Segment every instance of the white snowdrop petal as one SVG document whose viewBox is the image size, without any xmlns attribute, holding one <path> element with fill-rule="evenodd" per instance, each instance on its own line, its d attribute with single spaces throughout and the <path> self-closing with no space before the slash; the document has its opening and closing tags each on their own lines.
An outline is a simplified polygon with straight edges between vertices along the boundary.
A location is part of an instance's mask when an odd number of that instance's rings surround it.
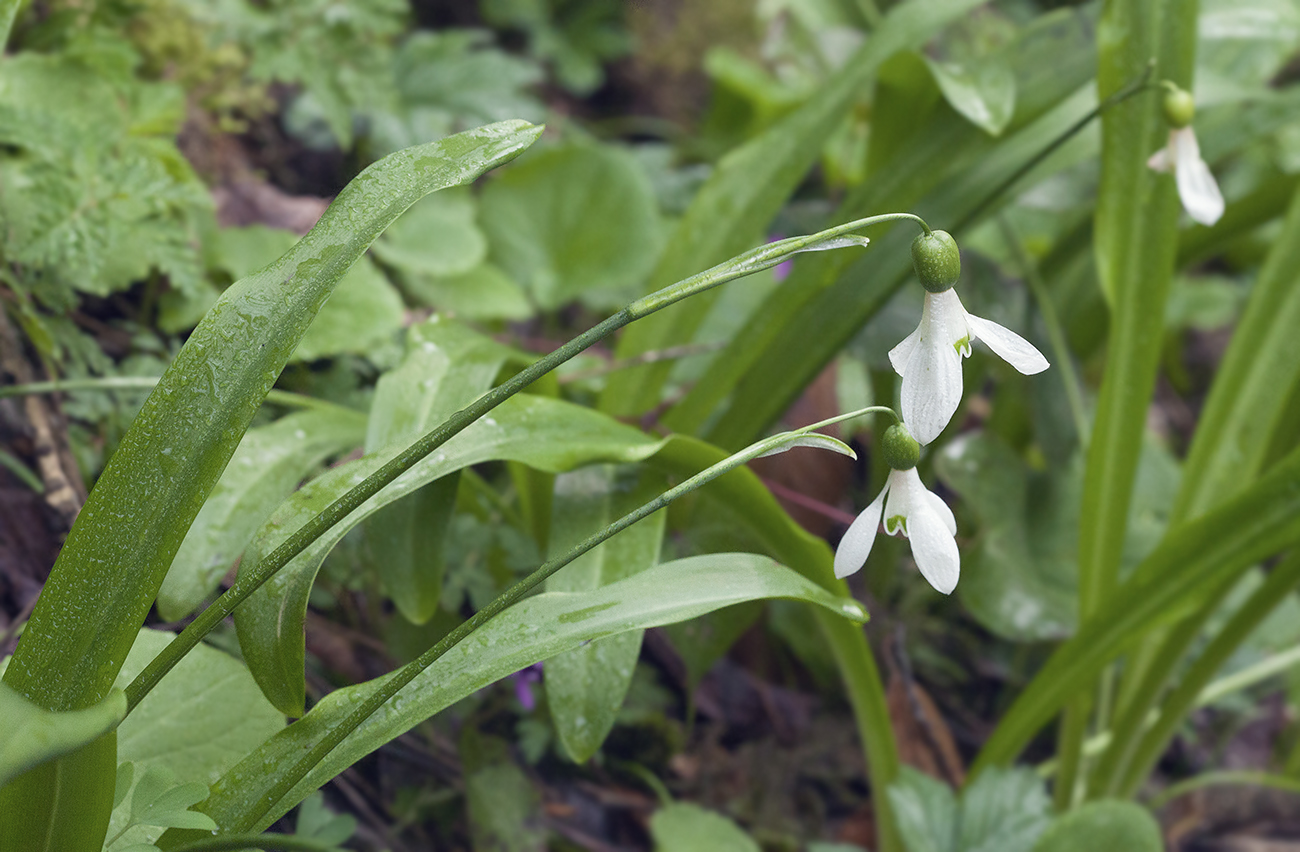
<svg viewBox="0 0 1300 852">
<path fill-rule="evenodd" d="M 1167 173 L 1173 169 L 1173 161 L 1168 146 L 1159 149 L 1149 158 L 1147 164 L 1150 169 L 1158 172 Z"/>
<path fill-rule="evenodd" d="M 967 321 L 975 338 L 982 341 L 996 354 L 1024 375 L 1033 375 L 1048 369 L 1049 363 L 1039 350 L 1018 334 L 994 322 L 968 314 Z"/>
<path fill-rule="evenodd" d="M 959 578 L 960 568 L 960 557 L 954 537 L 948 531 L 943 520 L 927 506 L 914 511 L 909 518 L 909 536 L 914 558 L 920 571 L 928 582 L 940 593 L 949 594 L 954 590 Z"/>
<path fill-rule="evenodd" d="M 888 483 L 880 494 L 852 523 L 841 540 L 834 555 L 834 571 L 837 578 L 843 578 L 861 569 L 870 554 L 879 526 L 885 497 L 889 489 Z"/>
<path fill-rule="evenodd" d="M 1176 183 L 1182 204 L 1194 221 L 1206 226 L 1214 225 L 1224 213 L 1225 203 L 1217 184 L 1208 166 L 1200 156 L 1198 143 L 1192 130 L 1188 127 L 1174 132 L 1178 134 L 1175 146 L 1176 161 L 1174 170 Z"/>
<path fill-rule="evenodd" d="M 905 470 L 891 470 L 888 479 L 889 496 L 883 509 L 886 533 L 907 535 L 906 529 L 891 529 L 890 524 L 891 520 L 898 517 L 906 519 L 909 515 L 916 499 L 917 489 L 924 490 L 916 470 L 916 468 Z"/>
<path fill-rule="evenodd" d="M 907 429 L 918 442 L 924 445 L 932 442 L 948 424 L 960 403 L 962 394 L 961 357 L 948 341 L 929 339 L 915 347 L 904 372 L 900 396 L 903 419 Z"/>
<path fill-rule="evenodd" d="M 905 376 L 905 369 L 921 337 L 925 322 L 924 317 L 920 325 L 902 341 L 890 350 L 888 354 L 892 366 L 900 376 Z"/>
<path fill-rule="evenodd" d="M 954 515 L 949 506 L 937 495 L 927 489 L 924 492 L 924 498 L 928 504 L 943 523 L 951 535 L 955 536 L 957 531 L 956 523 Z"/>
</svg>

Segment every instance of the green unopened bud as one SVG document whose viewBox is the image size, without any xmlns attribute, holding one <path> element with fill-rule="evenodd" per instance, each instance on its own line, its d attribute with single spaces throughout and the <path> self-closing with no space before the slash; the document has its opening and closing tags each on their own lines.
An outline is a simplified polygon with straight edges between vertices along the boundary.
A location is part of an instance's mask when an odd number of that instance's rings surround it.
<svg viewBox="0 0 1300 852">
<path fill-rule="evenodd" d="M 907 470 L 915 467 L 920 457 L 920 445 L 902 425 L 894 424 L 887 429 L 882 440 L 882 453 L 885 461 L 893 470 Z"/>
<path fill-rule="evenodd" d="M 961 266 L 960 255 L 955 239 L 948 233 L 941 230 L 935 230 L 928 234 L 919 235 L 912 243 L 911 252 L 915 271 L 922 285 L 928 292 L 939 293 L 950 289 L 959 279 Z"/>
<path fill-rule="evenodd" d="M 1185 90 L 1172 85 L 1164 96 L 1162 104 L 1164 116 L 1169 125 L 1175 129 L 1179 129 L 1189 126 L 1193 121 L 1195 110 L 1195 103 L 1191 94 Z"/>
</svg>

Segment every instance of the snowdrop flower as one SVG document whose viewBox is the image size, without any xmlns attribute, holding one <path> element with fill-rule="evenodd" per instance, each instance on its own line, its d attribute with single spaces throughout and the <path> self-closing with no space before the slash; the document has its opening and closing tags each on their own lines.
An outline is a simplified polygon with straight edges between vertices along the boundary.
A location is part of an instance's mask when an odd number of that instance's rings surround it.
<svg viewBox="0 0 1300 852">
<path fill-rule="evenodd" d="M 920 455 L 919 445 L 902 425 L 893 425 L 887 430 L 882 441 L 883 455 L 891 470 L 886 484 L 879 496 L 852 522 L 835 552 L 834 569 L 837 577 L 842 578 L 858 571 L 866 561 L 872 548 L 883 514 L 886 534 L 901 534 L 910 540 L 914 558 L 925 579 L 939 592 L 950 595 L 957 583 L 960 569 L 958 548 L 955 541 L 956 527 L 953 513 L 939 497 L 925 488 L 915 467 Z"/>
<path fill-rule="evenodd" d="M 1206 226 L 1214 225 L 1223 214 L 1225 207 L 1224 200 L 1213 176 L 1200 154 L 1199 147 L 1191 124 L 1195 108 L 1192 96 L 1186 91 L 1166 82 L 1168 88 L 1163 101 L 1164 116 L 1171 127 L 1167 145 L 1153 154 L 1148 161 L 1148 167 L 1159 172 L 1173 172 L 1181 201 L 1189 216 L 1195 221 Z"/>
<path fill-rule="evenodd" d="M 1045 357 L 1028 341 L 997 323 L 972 315 L 966 311 L 952 287 L 960 274 L 960 256 L 956 243 L 948 233 L 938 230 L 917 237 L 912 246 L 912 256 L 918 277 L 927 291 L 919 324 L 916 330 L 890 351 L 889 358 L 896 372 L 902 377 L 901 405 L 904 424 L 921 444 L 931 443 L 947 425 L 961 401 L 963 387 L 961 359 L 970 355 L 972 340 L 982 340 L 997 354 L 1023 374 L 1032 375 L 1046 370 L 1049 364 Z"/>
</svg>

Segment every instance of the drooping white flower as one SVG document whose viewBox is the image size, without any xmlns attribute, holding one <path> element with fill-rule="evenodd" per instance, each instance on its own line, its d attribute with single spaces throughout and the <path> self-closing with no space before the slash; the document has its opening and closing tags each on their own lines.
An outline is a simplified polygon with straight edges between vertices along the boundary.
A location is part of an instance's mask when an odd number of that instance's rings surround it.
<svg viewBox="0 0 1300 852">
<path fill-rule="evenodd" d="M 938 293 L 926 292 L 920 323 L 916 330 L 889 352 L 890 362 L 902 378 L 901 403 L 903 420 L 911 434 L 923 445 L 932 442 L 947 425 L 961 401 L 963 387 L 961 359 L 970 355 L 972 340 L 982 340 L 994 352 L 1023 374 L 1032 375 L 1047 369 L 1049 364 L 1045 357 L 1028 341 L 997 323 L 969 314 L 952 288 Z"/>
<path fill-rule="evenodd" d="M 955 539 L 956 525 L 952 511 L 939 497 L 924 487 L 914 466 L 905 470 L 891 470 L 885 487 L 880 494 L 853 522 L 841 540 L 834 558 L 835 576 L 842 578 L 856 572 L 865 564 L 874 543 L 883 513 L 886 533 L 893 535 L 901 534 L 909 539 L 917 566 L 927 581 L 942 594 L 950 594 L 957 584 L 960 570 L 959 554 Z"/>
<path fill-rule="evenodd" d="M 1210 226 L 1216 223 L 1224 213 L 1225 202 L 1213 175 L 1200 154 L 1199 146 L 1192 128 L 1188 126 L 1170 129 L 1167 146 L 1158 150 L 1148 159 L 1148 167 L 1159 172 L 1173 172 L 1180 199 L 1184 208 L 1192 219 L 1202 225 Z"/>
</svg>

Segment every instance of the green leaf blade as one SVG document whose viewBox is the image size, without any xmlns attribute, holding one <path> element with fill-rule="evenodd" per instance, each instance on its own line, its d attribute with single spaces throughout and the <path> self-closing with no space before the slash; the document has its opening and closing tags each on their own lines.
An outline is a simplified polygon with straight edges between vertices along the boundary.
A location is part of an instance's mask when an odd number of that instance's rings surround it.
<svg viewBox="0 0 1300 852">
<path fill-rule="evenodd" d="M 455 647 L 406 687 L 340 745 L 260 821 L 267 825 L 351 763 L 467 694 L 516 671 L 603 636 L 670 623 L 744 601 L 772 596 L 802 600 L 841 618 L 864 619 L 865 613 L 857 602 L 835 595 L 767 558 L 750 554 L 715 554 L 661 564 L 617 583 L 584 593 L 546 593 L 525 600 L 501 614 Z M 218 781 L 204 810 L 222 826 L 236 825 L 244 813 L 257 810 L 259 796 L 275 782 L 276 768 L 285 769 L 381 682 L 383 678 L 332 692 L 301 719 L 263 745 Z"/>
<path fill-rule="evenodd" d="M 279 261 L 231 286 L 206 316 L 155 389 L 90 496 L 63 549 L 4 679 L 41 705 L 65 709 L 87 706 L 107 693 L 191 523 L 233 453 L 240 437 L 328 293 L 361 253 L 396 216 L 429 191 L 474 180 L 486 170 L 516 157 L 542 130 L 522 122 L 504 122 L 392 155 L 367 169 L 343 191 L 315 228 Z"/>
</svg>

